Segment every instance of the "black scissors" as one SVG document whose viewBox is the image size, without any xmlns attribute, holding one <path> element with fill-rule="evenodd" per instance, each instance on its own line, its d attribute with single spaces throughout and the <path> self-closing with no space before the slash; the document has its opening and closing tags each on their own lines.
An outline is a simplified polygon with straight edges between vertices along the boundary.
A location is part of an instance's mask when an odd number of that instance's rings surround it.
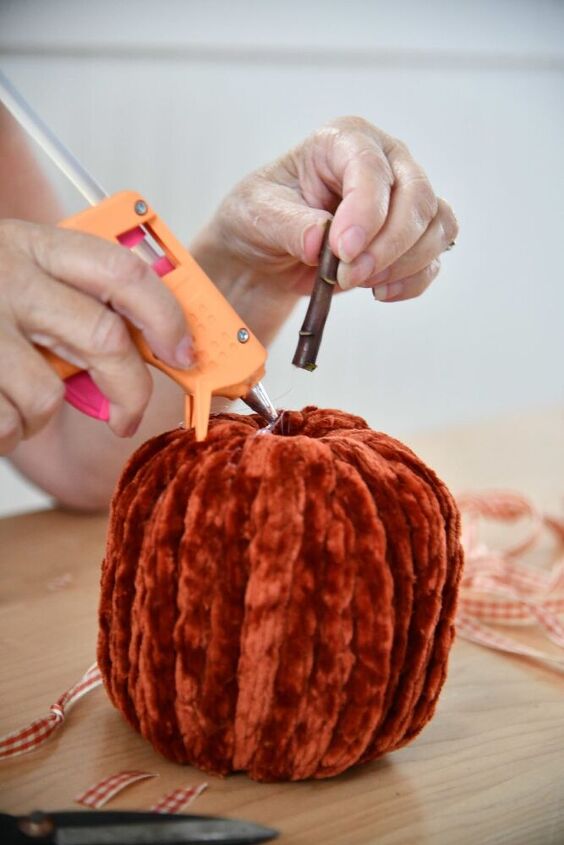
<svg viewBox="0 0 564 845">
<path fill-rule="evenodd" d="M 114 845 L 207 845 L 252 845 L 269 841 L 278 836 L 278 831 L 250 822 L 210 816 L 161 814 L 162 813 L 119 811 L 60 811 L 47 813 L 36 811 L 26 816 L 14 816 L 0 813 L 0 842 L 4 845 Z"/>
</svg>

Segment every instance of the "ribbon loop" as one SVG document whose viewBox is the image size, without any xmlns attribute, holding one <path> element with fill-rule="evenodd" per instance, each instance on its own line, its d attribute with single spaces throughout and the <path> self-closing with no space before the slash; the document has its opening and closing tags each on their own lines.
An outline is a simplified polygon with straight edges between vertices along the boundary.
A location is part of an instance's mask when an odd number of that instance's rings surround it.
<svg viewBox="0 0 564 845">
<path fill-rule="evenodd" d="M 519 560 L 520 556 L 533 548 L 541 536 L 543 529 L 550 530 L 555 537 L 559 554 L 564 554 L 564 523 L 539 512 L 528 499 L 517 493 L 505 491 L 462 494 L 457 500 L 463 519 L 463 543 L 465 554 L 465 566 L 462 579 L 457 618 L 457 631 L 461 637 L 491 648 L 548 662 L 555 666 L 564 668 L 564 658 L 529 646 L 494 630 L 484 623 L 529 626 L 536 625 L 550 641 L 560 648 L 564 648 L 564 626 L 558 617 L 564 612 L 564 559 L 557 559 L 549 569 L 534 568 Z M 479 539 L 478 524 L 481 519 L 510 523 L 524 518 L 530 520 L 529 531 L 523 540 L 504 550 L 490 548 Z"/>
</svg>

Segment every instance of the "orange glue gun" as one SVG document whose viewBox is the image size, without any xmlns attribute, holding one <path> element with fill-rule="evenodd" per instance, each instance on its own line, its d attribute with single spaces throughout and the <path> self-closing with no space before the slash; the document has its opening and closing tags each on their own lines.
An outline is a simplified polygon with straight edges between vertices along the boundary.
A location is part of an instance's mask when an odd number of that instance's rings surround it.
<svg viewBox="0 0 564 845">
<path fill-rule="evenodd" d="M 78 230 L 116 242 L 132 250 L 151 265 L 179 302 L 192 336 L 196 362 L 190 370 L 177 369 L 165 364 L 154 355 L 140 331 L 128 323 L 130 333 L 143 358 L 173 379 L 186 393 L 186 427 L 194 427 L 197 440 L 206 438 L 212 397 L 216 395 L 232 399 L 240 398 L 270 424 L 279 417 L 261 382 L 265 370 L 266 350 L 188 252 L 178 241 L 141 196 L 133 192 L 123 192 L 109 196 L 60 142 L 4 76 L 0 72 L 0 99 L 20 123 L 91 203 L 92 207 L 62 222 L 60 227 Z M 99 419 L 108 420 L 110 404 L 87 373 L 43 347 L 37 347 L 65 382 L 67 400 L 84 413 Z"/>
</svg>

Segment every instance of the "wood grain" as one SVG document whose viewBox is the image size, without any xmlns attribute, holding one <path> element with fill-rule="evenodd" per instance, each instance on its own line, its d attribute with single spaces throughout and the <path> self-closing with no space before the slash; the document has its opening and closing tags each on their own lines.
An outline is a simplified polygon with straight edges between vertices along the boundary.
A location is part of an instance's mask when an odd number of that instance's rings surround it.
<svg viewBox="0 0 564 845">
<path fill-rule="evenodd" d="M 30 755 L 0 764 L 0 808 L 10 812 L 71 807 L 73 796 L 101 777 L 125 768 L 140 768 L 159 773 L 159 778 L 137 785 L 110 806 L 145 809 L 165 791 L 186 783 L 208 782 L 210 786 L 194 807 L 199 812 L 241 817 L 274 826 L 282 832 L 280 843 L 342 845 L 450 845 L 454 843 L 483 845 L 561 845 L 564 841 L 564 681 L 560 674 L 525 660 L 505 656 L 458 640 L 453 650 L 449 677 L 434 721 L 410 747 L 330 781 L 269 785 L 255 784 L 242 775 L 223 780 L 164 761 L 122 721 L 99 688 L 72 709 L 64 728 L 45 747 Z M 50 704 L 83 673 L 94 657 L 99 570 L 107 519 L 48 511 L 0 520 L 0 644 L 2 683 L 0 734 L 9 731 L 46 712 Z M 564 443 L 561 411 L 552 411 L 411 438 L 411 443 L 454 488 L 509 483 L 557 510 L 564 494 Z"/>
</svg>

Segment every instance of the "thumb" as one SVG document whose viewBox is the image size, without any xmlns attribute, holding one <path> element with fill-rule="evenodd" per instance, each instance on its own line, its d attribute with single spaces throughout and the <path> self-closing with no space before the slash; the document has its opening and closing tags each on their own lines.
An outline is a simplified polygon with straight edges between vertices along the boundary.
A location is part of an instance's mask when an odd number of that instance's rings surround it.
<svg viewBox="0 0 564 845">
<path fill-rule="evenodd" d="M 296 188 L 274 182 L 266 176 L 253 174 L 246 183 L 234 191 L 223 210 L 223 222 L 235 239 L 236 247 L 245 259 L 257 259 L 271 261 L 282 260 L 290 256 L 309 266 L 317 266 L 326 221 L 332 218 L 331 212 L 309 206 Z"/>
</svg>

